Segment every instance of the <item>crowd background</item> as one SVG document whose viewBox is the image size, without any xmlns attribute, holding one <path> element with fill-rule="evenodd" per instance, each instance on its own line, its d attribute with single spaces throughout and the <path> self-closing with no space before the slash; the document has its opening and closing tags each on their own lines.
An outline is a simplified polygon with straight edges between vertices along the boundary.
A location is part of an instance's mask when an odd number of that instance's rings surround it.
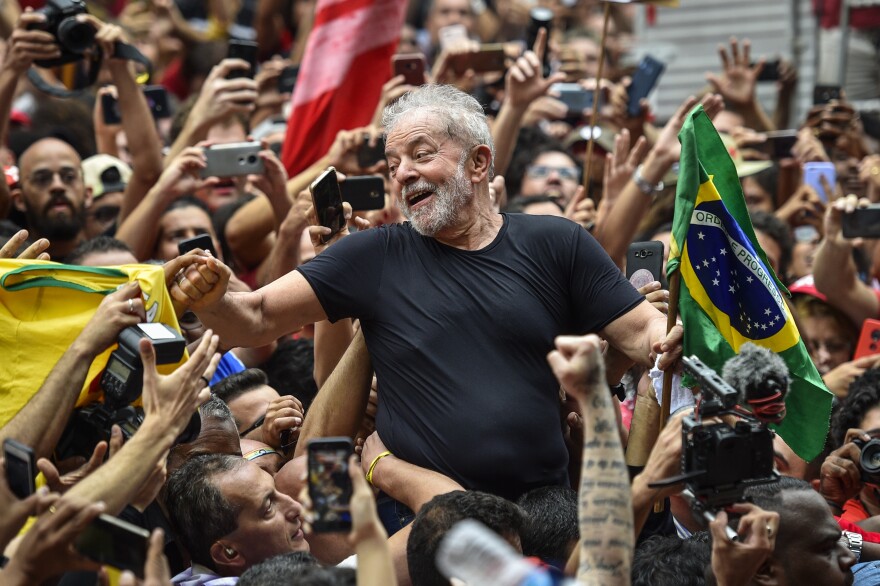
<svg viewBox="0 0 880 586">
<path fill-rule="evenodd" d="M 880 128 L 869 100 L 880 98 L 880 7 L 854 7 L 844 36 L 839 27 L 840 0 L 815 0 L 813 11 L 819 31 L 819 82 L 837 84 L 841 49 L 849 55 L 844 85 L 803 113 L 798 67 L 784 59 L 753 53 L 748 38 L 718 38 L 717 64 L 668 117 L 659 118 L 646 98 L 631 112 L 627 93 L 644 47 L 635 23 L 657 16 L 655 6 L 611 3 L 604 64 L 600 64 L 604 4 L 588 1 L 438 0 L 408 3 L 397 52 L 426 57 L 425 83 L 452 84 L 481 102 L 497 149 L 490 195 L 500 212 L 564 216 L 589 232 L 623 271 L 630 242 L 660 240 L 668 255 L 680 150 L 677 137 L 688 112 L 699 103 L 712 118 L 736 166 L 755 231 L 770 265 L 791 293 L 790 305 L 811 357 L 836 401 L 825 452 L 809 463 L 776 438 L 778 472 L 794 479 L 751 495 L 754 504 L 735 506 L 742 543 L 723 540 L 724 512 L 706 533 L 673 489 L 649 489 L 648 483 L 678 473 L 682 413 L 673 417 L 626 494 L 638 544 L 622 561 L 619 583 L 651 584 L 848 583 L 853 563 L 880 561 L 880 481 L 862 471 L 860 446 L 880 434 L 880 348 L 880 259 L 877 240 L 843 238 L 841 219 L 860 206 L 880 202 Z M 378 395 L 356 322 L 320 322 L 261 347 L 226 347 L 178 297 L 156 293 L 173 311 L 190 348 L 190 360 L 172 373 L 156 374 L 150 349 L 141 346 L 145 367 L 142 423 L 135 434 L 114 429 L 88 453 L 62 459 L 59 444 L 73 414 L 101 397 L 82 390 L 92 360 L 105 354 L 123 328 L 148 319 L 148 304 L 137 285 L 105 297 L 50 364 L 37 346 L 21 359 L 31 381 L 0 380 L 4 417 L 0 434 L 34 448 L 44 489 L 25 500 L 16 499 L 0 479 L 2 540 L 9 563 L 0 575 L 2 583 L 92 583 L 109 578 L 71 548 L 72 539 L 97 515 L 108 511 L 153 531 L 146 583 L 219 584 L 319 583 L 448 584 L 432 562 L 441 535 L 459 518 L 477 518 L 517 547 L 561 573 L 566 567 L 584 583 L 614 583 L 583 561 L 592 518 L 576 497 L 595 430 L 590 413 L 614 411 L 624 449 L 639 397 L 656 400 L 646 368 L 627 369 L 619 402 L 598 401 L 608 391 L 591 376 L 602 369 L 597 340 L 561 341 L 554 371 L 570 398 L 559 405 L 570 456 L 570 486 L 520 494 L 517 503 L 463 488 L 387 454 L 373 427 Z M 153 264 L 170 291 L 185 266 L 176 245 L 193 236 L 209 235 L 215 256 L 234 270 L 230 290 L 249 291 L 271 283 L 322 252 L 307 186 L 330 164 L 346 176 L 376 175 L 386 182 L 385 206 L 368 212 L 347 213 L 348 233 L 403 221 L 384 159 L 367 164 L 357 155 L 382 137 L 382 111 L 415 87 L 388 68 L 373 73 L 385 82 L 370 125 L 332 130 L 332 147 L 303 171 L 287 176 L 295 162 L 280 160 L 293 91 L 277 82 L 303 59 L 317 4 L 312 0 L 86 1 L 104 60 L 95 82 L 75 97 L 51 97 L 25 77 L 34 61 L 59 55 L 52 34 L 41 30 L 40 1 L 0 2 L 0 157 L 6 173 L 0 193 L 0 258 L 85 266 Z M 362 455 L 362 474 L 352 473 L 354 530 L 348 543 L 301 531 L 308 498 L 301 494 L 305 440 L 351 429 Z M 205 178 L 205 147 L 260 140 L 263 174 Z M 416 518 L 408 545 L 387 537 L 365 477 L 411 510 Z M 166 88 L 169 111 L 155 121 L 134 65 L 112 56 L 117 40 L 132 44 L 152 62 L 152 83 Z M 505 71 L 478 72 L 454 65 L 489 43 L 504 43 Z M 600 109 L 571 110 L 559 97 L 558 82 L 600 92 Z M 257 41 L 259 66 L 248 78 L 246 61 L 227 58 L 230 38 Z M 266 487 L 280 511 L 276 528 L 260 526 L 261 508 L 248 487 Z M 803 176 L 805 163 L 833 162 L 836 180 L 809 183 Z M 658 281 L 638 289 L 657 308 L 666 313 L 670 295 Z M 351 388 L 363 397 L 363 412 L 329 416 Z M 40 69 L 46 81 L 85 84 L 81 70 Z M 192 443 L 174 444 L 198 404 L 202 431 Z M 216 542 L 231 535 L 237 544 L 227 563 L 211 567 Z M 230 478 L 224 500 L 207 500 L 214 477 Z M 873 584 L 879 570 L 869 563 L 854 574 L 858 584 Z M 116 97 L 121 121 L 107 123 L 104 96 Z M 533 36 L 536 5 L 553 25 Z M 585 165 L 591 116 L 595 113 L 593 160 Z M 863 326 L 871 349 L 854 358 Z M 648 514 L 655 501 L 670 497 L 666 513 Z M 356 572 L 334 566 L 357 553 Z M 778 75 L 768 83 L 761 76 L 772 61 Z M 315 401 L 322 401 L 321 418 L 308 418 Z M 11 308 L 13 292 L 4 290 L 0 302 Z M 781 151 L 778 131 L 792 131 Z M 15 538 L 28 516 L 38 518 Z M 58 335 L 47 322 L 45 339 Z"/>
</svg>

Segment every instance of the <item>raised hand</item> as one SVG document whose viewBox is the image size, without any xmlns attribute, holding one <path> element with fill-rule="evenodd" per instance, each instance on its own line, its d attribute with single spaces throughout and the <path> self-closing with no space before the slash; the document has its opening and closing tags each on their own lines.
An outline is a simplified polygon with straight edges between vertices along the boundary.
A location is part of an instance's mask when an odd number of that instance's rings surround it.
<svg viewBox="0 0 880 586">
<path fill-rule="evenodd" d="M 44 260 L 50 260 L 49 254 L 45 252 L 50 246 L 49 240 L 45 238 L 40 238 L 29 246 L 17 256 L 15 256 L 16 251 L 27 241 L 28 235 L 28 230 L 18 230 L 0 249 L 0 259 L 9 258 L 16 258 L 20 260 L 27 260 L 31 259 Z"/>
<path fill-rule="evenodd" d="M 12 70 L 20 75 L 32 66 L 34 61 L 38 61 L 60 57 L 61 53 L 59 47 L 51 33 L 38 29 L 45 24 L 45 15 L 35 12 L 28 8 L 21 16 L 9 39 L 8 45 L 3 64 L 3 68 Z"/>
<path fill-rule="evenodd" d="M 533 50 L 525 52 L 508 70 L 505 81 L 506 93 L 509 100 L 514 107 L 523 108 L 527 107 L 539 97 L 546 95 L 551 85 L 565 79 L 565 74 L 558 72 L 553 74 L 548 78 L 544 78 L 542 60 L 546 48 L 547 30 L 542 28 L 539 32 L 534 45 Z"/>
<path fill-rule="evenodd" d="M 715 92 L 719 93 L 729 105 L 735 108 L 744 108 L 754 103 L 757 79 L 764 66 L 765 59 L 760 58 L 752 68 L 750 61 L 751 44 L 748 39 L 743 40 L 740 51 L 740 45 L 735 37 L 730 37 L 730 56 L 724 45 L 719 45 L 718 50 L 722 65 L 722 72 L 720 77 L 712 73 L 706 73 L 706 79 L 713 87 Z"/>
<path fill-rule="evenodd" d="M 779 526 L 779 513 L 766 511 L 750 503 L 737 503 L 730 507 L 731 511 L 743 514 L 738 523 L 737 530 L 741 540 L 734 542 L 729 539 L 724 530 L 728 520 L 728 513 L 722 510 L 710 524 L 710 530 L 712 534 L 712 570 L 720 586 L 729 586 L 751 583 L 753 577 L 765 562 L 773 553 Z"/>
</svg>

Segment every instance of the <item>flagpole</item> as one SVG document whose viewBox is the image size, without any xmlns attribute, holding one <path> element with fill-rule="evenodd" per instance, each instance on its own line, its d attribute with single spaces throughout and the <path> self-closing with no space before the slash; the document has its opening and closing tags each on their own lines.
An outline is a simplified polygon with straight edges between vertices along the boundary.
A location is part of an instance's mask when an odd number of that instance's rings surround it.
<svg viewBox="0 0 880 586">
<path fill-rule="evenodd" d="M 596 87 L 594 91 L 594 100 L 590 120 L 589 135 L 583 173 L 583 185 L 587 197 L 591 197 L 595 201 L 597 201 L 590 192 L 590 183 L 592 167 L 592 162 L 595 138 L 595 129 L 598 112 L 600 108 L 601 86 L 601 81 L 603 77 L 606 58 L 606 43 L 611 12 L 611 3 L 606 0 L 604 10 L 604 19 L 602 35 L 600 41 L 600 50 L 599 63 L 596 81 Z"/>
<path fill-rule="evenodd" d="M 669 299 L 667 319 L 667 334 L 675 327 L 678 316 L 681 272 L 678 268 L 669 278 L 669 291 L 670 295 Z M 664 374 L 663 378 L 661 403 L 659 413 L 659 431 L 664 428 L 670 415 L 672 385 L 674 373 L 674 368 L 668 367 Z M 654 512 L 658 513 L 664 511 L 664 503 L 661 499 L 654 503 Z"/>
</svg>

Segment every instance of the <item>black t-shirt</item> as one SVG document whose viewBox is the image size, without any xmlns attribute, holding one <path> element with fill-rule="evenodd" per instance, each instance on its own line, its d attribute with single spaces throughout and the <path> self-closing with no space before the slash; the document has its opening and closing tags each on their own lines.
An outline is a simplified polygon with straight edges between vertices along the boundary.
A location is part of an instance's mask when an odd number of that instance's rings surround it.
<svg viewBox="0 0 880 586">
<path fill-rule="evenodd" d="M 561 432 L 558 384 L 546 360 L 556 335 L 596 332 L 643 300 L 593 238 L 578 225 L 558 217 L 505 214 L 498 236 L 481 251 L 461 251 L 420 235 L 408 224 L 386 226 L 350 235 L 298 269 L 312 286 L 330 320 L 359 317 L 380 385 L 376 427 L 389 450 L 406 461 L 444 473 L 466 486 L 512 498 L 534 487 L 567 482 L 567 454 Z"/>
</svg>

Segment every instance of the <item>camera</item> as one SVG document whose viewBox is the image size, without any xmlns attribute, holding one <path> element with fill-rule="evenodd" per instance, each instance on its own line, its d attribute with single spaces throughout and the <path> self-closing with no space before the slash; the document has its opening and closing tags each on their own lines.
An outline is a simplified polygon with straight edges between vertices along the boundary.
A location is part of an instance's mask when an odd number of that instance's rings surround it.
<svg viewBox="0 0 880 586">
<path fill-rule="evenodd" d="M 82 59 L 85 52 L 95 44 L 96 29 L 90 24 L 77 21 L 76 17 L 81 14 L 87 14 L 88 10 L 83 0 L 47 0 L 45 6 L 37 11 L 45 16 L 45 23 L 31 27 L 46 31 L 53 35 L 60 48 L 61 55 L 57 58 L 34 61 L 38 66 L 48 68 L 78 61 Z"/>
<path fill-rule="evenodd" d="M 157 364 L 173 364 L 181 361 L 186 343 L 182 336 L 174 329 L 162 323 L 143 323 L 123 329 L 118 336 L 118 348 L 111 353 L 105 369 L 100 378 L 100 387 L 104 395 L 103 403 L 94 403 L 76 410 L 68 424 L 56 449 L 57 456 L 62 459 L 74 456 L 89 458 L 96 444 L 101 441 L 109 441 L 113 424 L 120 426 L 125 441 L 132 437 L 143 422 L 144 411 L 130 404 L 141 396 L 143 388 L 143 367 L 139 347 L 141 338 L 149 338 L 154 346 Z M 184 431 L 174 443 L 183 443 L 191 441 L 200 433 L 200 416 L 195 413 Z"/>
<path fill-rule="evenodd" d="M 861 449 L 859 461 L 859 466 L 861 473 L 861 478 L 863 482 L 880 486 L 880 439 L 872 439 L 866 442 L 858 438 L 852 441 Z"/>
<path fill-rule="evenodd" d="M 773 431 L 745 410 L 737 407 L 738 392 L 719 375 L 693 355 L 682 359 L 685 370 L 700 386 L 701 397 L 694 415 L 684 418 L 682 424 L 682 470 L 681 475 L 650 485 L 655 488 L 684 482 L 695 512 L 706 518 L 706 512 L 713 518 L 712 512 L 743 500 L 745 489 L 751 486 L 776 482 L 780 478 L 774 468 Z M 710 423 L 703 419 L 723 415 L 735 415 L 739 420 L 732 426 L 724 422 Z"/>
</svg>

